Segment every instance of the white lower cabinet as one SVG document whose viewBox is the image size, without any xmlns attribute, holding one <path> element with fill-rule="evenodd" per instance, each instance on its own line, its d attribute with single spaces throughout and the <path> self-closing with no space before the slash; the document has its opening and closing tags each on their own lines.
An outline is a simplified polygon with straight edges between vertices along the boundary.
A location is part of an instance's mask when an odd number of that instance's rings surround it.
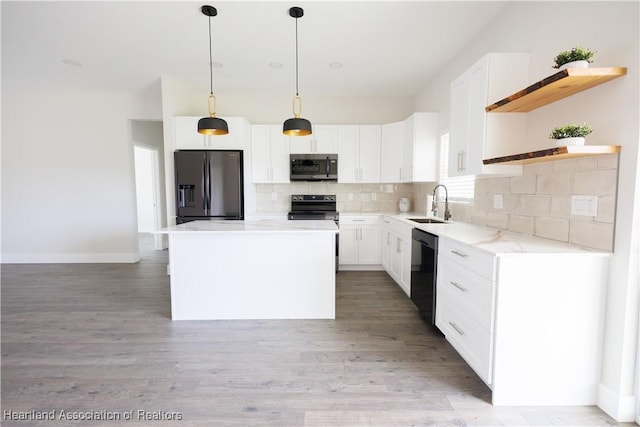
<svg viewBox="0 0 640 427">
<path fill-rule="evenodd" d="M 390 217 L 383 217 L 382 232 L 382 263 L 385 270 L 408 296 L 410 296 L 411 284 L 411 266 L 412 226 L 396 220 Z"/>
<path fill-rule="evenodd" d="M 485 383 L 492 389 L 492 404 L 497 405 L 595 405 L 599 380 L 600 348 L 604 315 L 604 294 L 608 262 L 608 254 L 568 253 L 513 253 L 496 255 L 445 237 L 440 236 L 438 260 L 436 324 L 451 344 Z"/>
<path fill-rule="evenodd" d="M 379 266 L 381 262 L 380 227 L 380 219 L 379 215 L 343 215 L 340 216 L 339 226 L 340 230 L 339 239 L 339 263 L 342 269 L 357 269 L 353 266 Z"/>
</svg>

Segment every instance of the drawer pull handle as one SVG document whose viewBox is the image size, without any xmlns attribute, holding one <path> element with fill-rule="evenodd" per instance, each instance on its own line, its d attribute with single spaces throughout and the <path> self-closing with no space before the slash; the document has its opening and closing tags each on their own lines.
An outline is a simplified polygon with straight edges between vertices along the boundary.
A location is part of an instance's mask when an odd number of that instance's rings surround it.
<svg viewBox="0 0 640 427">
<path fill-rule="evenodd" d="M 451 250 L 452 253 L 461 257 L 466 258 L 468 255 L 455 250 Z"/>
<path fill-rule="evenodd" d="M 464 331 L 458 326 L 453 322 L 449 321 L 450 326 L 460 335 L 465 335 Z"/>
<path fill-rule="evenodd" d="M 465 292 L 468 290 L 456 282 L 452 281 L 450 281 L 450 284 L 457 288 L 463 292 Z"/>
<path fill-rule="evenodd" d="M 353 219 L 350 221 L 355 222 L 363 222 L 367 220 L 363 219 Z"/>
</svg>

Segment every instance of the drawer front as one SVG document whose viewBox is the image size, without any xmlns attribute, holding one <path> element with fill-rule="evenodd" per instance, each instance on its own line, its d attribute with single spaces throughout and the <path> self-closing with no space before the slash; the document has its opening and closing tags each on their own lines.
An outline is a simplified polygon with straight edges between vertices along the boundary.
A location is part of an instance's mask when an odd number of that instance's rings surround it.
<svg viewBox="0 0 640 427">
<path fill-rule="evenodd" d="M 495 273 L 496 257 L 492 254 L 480 250 L 457 241 L 441 237 L 439 240 L 439 255 L 447 258 L 492 281 L 495 281 Z"/>
<path fill-rule="evenodd" d="M 447 340 L 486 384 L 490 385 L 492 382 L 492 344 L 493 335 L 488 333 L 475 322 L 470 319 L 461 309 L 454 306 L 445 301 L 445 302 L 436 306 L 436 326 L 444 333 Z"/>
<path fill-rule="evenodd" d="M 378 225 L 380 216 L 376 215 L 365 215 L 361 216 L 345 215 L 340 215 L 339 221 L 340 225 Z"/>
<path fill-rule="evenodd" d="M 459 308 L 466 313 L 486 331 L 490 333 L 493 331 L 494 282 L 460 266 L 456 263 L 443 256 L 439 256 L 437 274 L 437 304 L 442 300 L 446 300 L 452 305 Z"/>
</svg>

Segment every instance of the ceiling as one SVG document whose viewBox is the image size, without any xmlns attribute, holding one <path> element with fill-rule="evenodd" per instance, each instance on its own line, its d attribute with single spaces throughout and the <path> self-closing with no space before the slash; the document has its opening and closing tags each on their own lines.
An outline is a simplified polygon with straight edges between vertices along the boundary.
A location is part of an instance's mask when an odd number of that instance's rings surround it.
<svg viewBox="0 0 640 427">
<path fill-rule="evenodd" d="M 0 2 L 2 23 L 2 87 L 28 87 L 39 90 L 51 89 L 132 92 L 144 89 L 165 75 L 209 87 L 208 18 L 199 11 L 203 3 L 217 7 L 218 15 L 212 18 L 213 46 L 213 61 L 223 66 L 214 68 L 214 92 L 295 92 L 295 19 L 288 15 L 290 6 L 301 6 L 306 14 L 298 20 L 300 93 L 364 96 L 413 96 L 444 65 L 505 7 L 508 1 L 240 1 L 196 2 L 140 1 Z M 272 68 L 269 63 L 280 63 L 280 68 Z"/>
</svg>

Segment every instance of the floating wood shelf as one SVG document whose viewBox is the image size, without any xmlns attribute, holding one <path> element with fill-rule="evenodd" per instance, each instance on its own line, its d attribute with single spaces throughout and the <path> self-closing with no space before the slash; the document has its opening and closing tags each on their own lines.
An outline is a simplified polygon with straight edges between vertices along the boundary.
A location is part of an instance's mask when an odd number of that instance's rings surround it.
<svg viewBox="0 0 640 427">
<path fill-rule="evenodd" d="M 619 153 L 621 148 L 620 146 L 609 145 L 605 146 L 594 146 L 585 145 L 581 146 L 565 146 L 557 147 L 531 152 L 505 156 L 483 160 L 483 165 L 497 164 L 518 165 L 542 162 L 571 159 L 581 157 L 591 156 L 604 154 Z"/>
<path fill-rule="evenodd" d="M 627 67 L 609 67 L 607 68 L 569 68 L 558 72 L 512 95 L 486 107 L 486 112 L 528 112 L 587 89 L 625 75 L 627 71 Z"/>
</svg>

